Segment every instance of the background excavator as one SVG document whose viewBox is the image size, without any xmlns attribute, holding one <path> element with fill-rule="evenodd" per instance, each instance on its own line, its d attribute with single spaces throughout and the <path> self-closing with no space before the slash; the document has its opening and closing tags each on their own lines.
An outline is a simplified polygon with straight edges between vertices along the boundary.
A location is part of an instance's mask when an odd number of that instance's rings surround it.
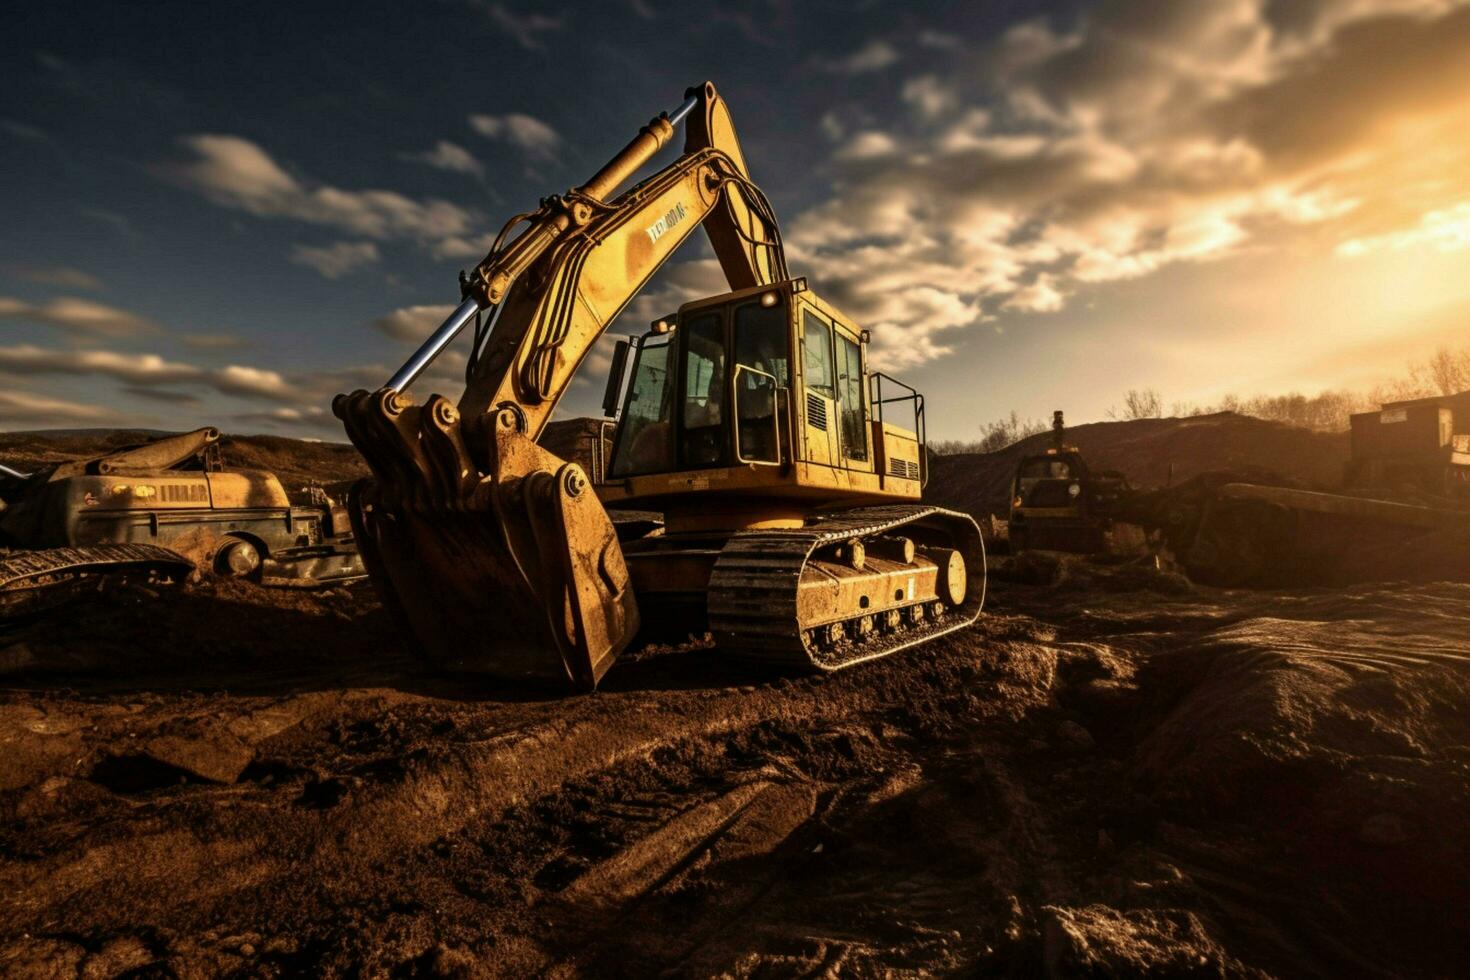
<svg viewBox="0 0 1470 980">
<path fill-rule="evenodd" d="M 778 223 L 765 196 L 751 180 L 727 108 L 711 83 L 690 89 L 678 110 L 655 118 L 589 181 L 510 221 L 483 262 L 461 280 L 462 304 L 382 389 L 337 396 L 333 408 L 374 474 L 356 487 L 348 504 L 366 565 L 387 606 L 407 625 L 424 657 L 438 667 L 559 681 L 590 690 L 635 636 L 672 628 L 712 632 L 718 651 L 808 670 L 831 670 L 902 649 L 965 626 L 979 616 L 986 582 L 979 528 L 968 515 L 917 504 L 926 475 L 923 395 L 867 367 L 867 333 L 787 271 Z M 579 365 L 616 317 L 685 239 L 703 225 L 731 291 L 689 303 L 616 348 L 604 406 L 616 422 L 608 459 L 600 444 L 593 479 L 536 443 Z M 474 327 L 464 392 L 456 405 L 437 393 L 419 405 L 404 392 L 417 376 L 472 321 Z M 683 121 L 685 146 L 678 159 L 620 194 L 615 193 L 669 141 Z M 614 524 L 604 506 L 662 511 L 664 522 Z"/>
</svg>

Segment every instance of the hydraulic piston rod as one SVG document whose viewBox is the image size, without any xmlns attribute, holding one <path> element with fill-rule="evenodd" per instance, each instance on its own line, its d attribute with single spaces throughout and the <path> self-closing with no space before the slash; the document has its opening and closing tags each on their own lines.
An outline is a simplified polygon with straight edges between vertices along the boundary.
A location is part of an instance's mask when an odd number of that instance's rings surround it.
<svg viewBox="0 0 1470 980">
<path fill-rule="evenodd" d="M 648 128 L 615 159 L 581 189 L 597 198 L 603 197 L 664 145 L 672 129 L 682 122 L 699 103 L 699 97 L 694 89 L 685 101 L 671 113 L 650 123 L 650 127 L 662 122 L 669 127 L 661 133 L 650 132 Z M 388 381 L 385 387 L 402 393 L 438 357 L 482 307 L 477 298 L 471 297 L 464 300 Z M 557 237 L 553 231 L 545 240 Z"/>
<path fill-rule="evenodd" d="M 386 387 L 402 393 L 455 338 L 479 309 L 478 301 L 473 297 L 465 300 L 435 331 L 388 381 Z"/>
</svg>

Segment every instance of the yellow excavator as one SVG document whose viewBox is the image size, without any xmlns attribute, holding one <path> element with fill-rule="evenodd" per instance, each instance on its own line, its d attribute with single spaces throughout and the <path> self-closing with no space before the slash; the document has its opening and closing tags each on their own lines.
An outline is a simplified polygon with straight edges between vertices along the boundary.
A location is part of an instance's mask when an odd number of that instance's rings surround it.
<svg viewBox="0 0 1470 980">
<path fill-rule="evenodd" d="M 587 182 L 508 222 L 484 261 L 460 280 L 462 303 L 382 389 L 337 396 L 333 409 L 374 474 L 354 489 L 349 505 L 363 559 L 386 605 L 406 624 L 424 657 L 436 667 L 593 688 L 628 644 L 672 625 L 712 634 L 718 651 L 805 670 L 833 670 L 900 650 L 961 628 L 979 617 L 985 590 L 984 551 L 972 517 L 918 503 L 926 476 L 923 395 L 867 367 L 868 334 L 788 271 L 778 225 L 768 199 L 750 179 L 728 109 L 712 83 L 690 89 L 678 110 L 658 116 Z M 623 309 L 695 228 L 703 225 L 731 290 L 689 303 L 615 349 L 604 408 L 614 419 L 609 454 L 600 438 L 590 474 L 537 444 L 580 364 Z M 473 340 L 458 404 L 436 393 L 419 405 L 405 392 L 416 377 L 472 322 Z M 618 193 L 684 123 L 684 152 L 669 165 Z M 613 522 L 606 508 L 662 512 L 662 522 Z"/>
</svg>

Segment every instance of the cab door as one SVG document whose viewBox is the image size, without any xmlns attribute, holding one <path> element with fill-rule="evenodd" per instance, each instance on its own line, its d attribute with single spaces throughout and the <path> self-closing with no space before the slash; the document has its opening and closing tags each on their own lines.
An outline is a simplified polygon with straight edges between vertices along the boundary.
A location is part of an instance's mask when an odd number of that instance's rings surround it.
<svg viewBox="0 0 1470 980">
<path fill-rule="evenodd" d="M 862 359 L 862 348 L 858 341 L 847 336 L 845 331 L 840 327 L 834 331 L 835 347 L 836 385 L 840 463 L 844 468 L 873 472 L 873 466 L 870 441 L 871 431 L 865 398 L 867 394 Z"/>
<path fill-rule="evenodd" d="M 835 358 L 833 344 L 833 329 L 830 322 L 812 309 L 804 306 L 801 313 L 801 352 L 803 379 L 799 410 L 802 421 L 804 457 L 808 462 L 831 466 L 840 465 L 838 428 L 840 421 L 837 410 Z"/>
</svg>

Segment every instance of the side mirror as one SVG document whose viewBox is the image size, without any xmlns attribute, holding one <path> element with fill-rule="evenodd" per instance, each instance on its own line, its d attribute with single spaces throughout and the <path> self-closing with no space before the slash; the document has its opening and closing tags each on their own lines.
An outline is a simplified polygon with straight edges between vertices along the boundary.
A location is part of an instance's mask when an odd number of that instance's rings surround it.
<svg viewBox="0 0 1470 980">
<path fill-rule="evenodd" d="M 618 408 L 618 397 L 620 393 L 630 345 L 627 340 L 619 340 L 616 345 L 613 355 L 606 389 L 603 401 L 604 417 L 615 418 Z"/>
</svg>

